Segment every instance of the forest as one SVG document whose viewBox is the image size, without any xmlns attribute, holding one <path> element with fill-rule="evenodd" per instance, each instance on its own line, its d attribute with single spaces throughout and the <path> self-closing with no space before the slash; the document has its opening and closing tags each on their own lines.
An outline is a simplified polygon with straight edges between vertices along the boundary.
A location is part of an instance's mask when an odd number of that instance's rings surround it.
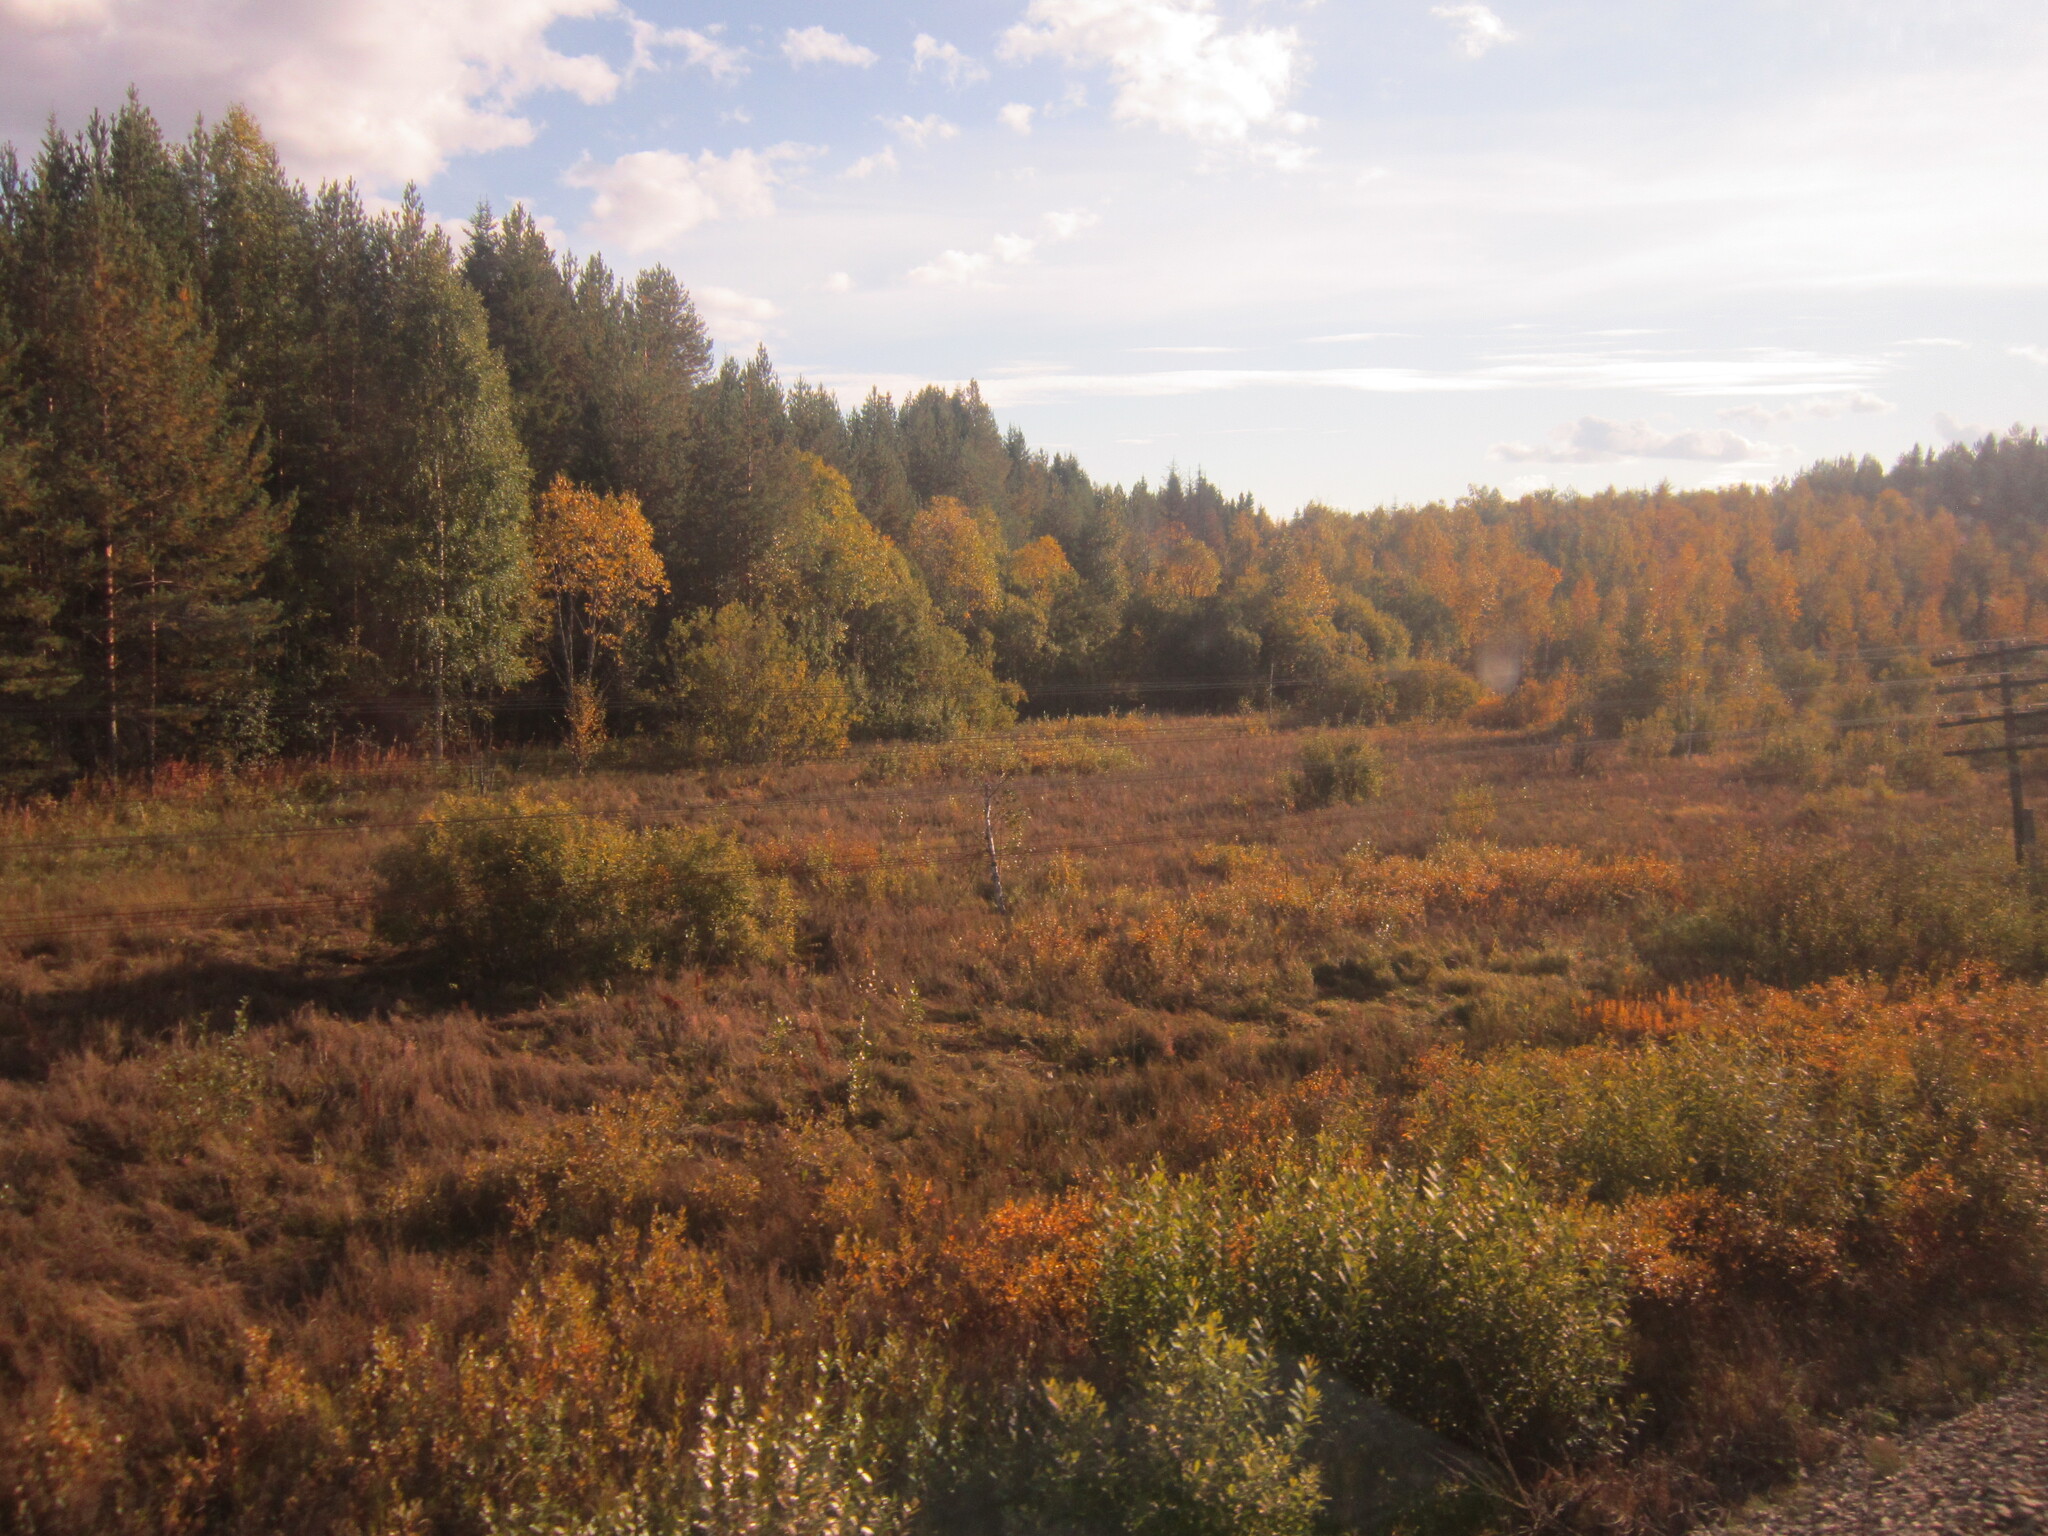
<svg viewBox="0 0 2048 1536">
<path fill-rule="evenodd" d="M 1276 697 L 1358 723 L 1457 714 L 1491 691 L 1591 732 L 1740 730 L 1820 679 L 1808 657 L 2024 633 L 2043 597 L 2042 495 L 2048 456 L 2033 433 L 1877 463 L 1825 463 L 1770 489 L 1499 498 L 1349 514 L 1311 504 L 1284 520 L 1194 474 L 1123 489 L 1003 432 L 973 386 L 841 407 L 829 392 L 780 381 L 765 353 L 719 361 L 683 285 L 658 266 L 629 278 L 554 250 L 527 213 L 478 211 L 457 251 L 417 202 L 373 216 L 349 186 L 306 192 L 240 111 L 173 144 L 135 101 L 73 136 L 53 131 L 29 167 L 0 166 L 0 751 L 17 790 L 190 760 L 241 762 L 358 742 L 641 736 L 687 756 L 800 756 L 860 739 L 933 738 L 1089 704 L 1224 706 Z"/>
<path fill-rule="evenodd" d="M 1678 1536 L 1832 1459 L 1896 1457 L 1895 1436 L 2040 1368 L 2048 1332 L 2048 880 L 2012 855 L 2003 760 L 1950 756 L 1992 643 L 2048 632 L 2048 444 L 2032 429 L 1899 458 L 1821 462 L 1779 484 L 1273 512 L 1190 469 L 1120 487 L 1002 427 L 974 386 L 841 401 L 753 357 L 720 357 L 680 279 L 572 257 L 518 206 L 445 235 L 416 194 L 379 213 L 351 186 L 302 187 L 240 109 L 174 140 L 136 100 L 0 165 L 0 1531 L 663 1536 L 1314 1536 L 1553 1531 Z"/>
</svg>

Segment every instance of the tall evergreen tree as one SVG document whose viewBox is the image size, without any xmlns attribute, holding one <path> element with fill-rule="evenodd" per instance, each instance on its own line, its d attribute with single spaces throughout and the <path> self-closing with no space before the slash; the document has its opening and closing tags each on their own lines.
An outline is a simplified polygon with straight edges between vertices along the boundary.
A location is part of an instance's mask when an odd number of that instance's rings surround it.
<svg viewBox="0 0 2048 1536">
<path fill-rule="evenodd" d="M 68 653 L 54 626 L 60 608 L 58 576 L 51 559 L 60 553 L 44 535 L 35 460 L 39 443 L 30 426 L 30 400 L 20 368 L 21 349 L 0 312 L 0 760 L 31 763 L 48 755 L 48 733 L 37 728 L 36 706 L 61 697 L 77 684 L 76 658 Z M 0 270 L 6 269 L 5 249 L 0 246 Z"/>
<path fill-rule="evenodd" d="M 846 472 L 859 505 L 876 526 L 900 543 L 907 538 L 919 500 L 911 487 L 896 407 L 890 396 L 874 389 L 848 420 L 849 466 Z"/>
<path fill-rule="evenodd" d="M 189 285 L 172 285 L 142 228 L 101 178 L 39 173 L 14 260 L 14 311 L 23 332 L 22 366 L 34 405 L 28 428 L 40 442 L 32 562 L 50 583 L 52 660 L 74 679 L 67 697 L 95 718 L 89 756 L 108 770 L 147 761 L 189 740 L 210 709 L 253 686 L 275 611 L 256 591 L 279 532 L 280 516 L 264 489 L 264 463 L 254 419 L 232 407 Z M 52 171 L 77 150 L 52 140 L 44 156 Z"/>
<path fill-rule="evenodd" d="M 383 376 L 396 477 L 386 481 L 371 546 L 377 560 L 380 618 L 394 629 L 398 655 L 411 677 L 432 689 L 435 750 L 444 744 L 449 701 L 456 695 L 501 688 L 528 676 L 530 566 L 526 541 L 529 471 L 513 422 L 511 394 L 502 362 L 490 346 L 484 306 L 456 272 L 447 240 L 426 218 L 418 193 L 409 188 L 402 210 L 380 222 L 378 236 L 385 267 Z"/>
<path fill-rule="evenodd" d="M 494 219 L 486 203 L 473 218 L 463 256 L 463 275 L 482 298 L 488 318 L 491 342 L 503 355 L 513 396 L 515 422 L 537 483 L 548 484 L 558 475 L 590 481 L 609 471 L 597 443 L 592 371 L 597 355 L 593 333 L 606 317 L 593 320 L 579 309 L 574 282 L 525 208 L 516 205 L 501 223 Z"/>
</svg>

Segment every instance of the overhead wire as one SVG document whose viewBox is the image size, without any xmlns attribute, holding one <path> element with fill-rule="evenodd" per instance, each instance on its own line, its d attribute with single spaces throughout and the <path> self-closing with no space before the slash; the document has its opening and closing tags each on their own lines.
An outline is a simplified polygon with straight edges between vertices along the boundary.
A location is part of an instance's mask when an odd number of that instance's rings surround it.
<svg viewBox="0 0 2048 1536">
<path fill-rule="evenodd" d="M 0 940 L 11 942 L 71 937 L 209 922 L 232 925 L 325 911 L 339 912 L 371 905 L 374 893 L 342 892 L 267 902 L 191 903 L 153 907 L 0 917 Z M 1173 769 L 1084 777 L 1047 775 L 1043 780 L 1011 781 L 1005 788 L 1041 803 L 1057 794 L 1082 793 L 1084 786 L 1125 787 L 1271 775 L 1271 765 L 1202 770 Z M 536 814 L 586 819 L 606 817 L 641 827 L 702 824 L 710 810 L 752 810 L 790 802 L 813 806 L 878 802 L 875 793 L 852 792 L 826 797 L 800 795 L 695 807 L 651 815 L 568 809 Z M 1576 749 L 1572 741 L 1547 740 L 1398 743 L 1390 755 L 1402 761 L 1480 760 L 1507 755 L 1556 755 Z M 1105 839 L 1071 839 L 1032 845 L 1033 854 L 1159 844 L 1188 837 L 1187 828 L 1164 827 L 1152 832 Z M 981 827 L 949 832 L 920 827 L 913 836 L 920 848 L 949 845 L 964 857 L 979 858 L 985 845 Z M 1678 733 L 1673 749 L 1767 737 L 1776 727 Z M 930 801 L 957 800 L 966 784 L 928 782 L 892 789 Z M 499 816 L 451 819 L 452 826 L 528 819 L 517 812 Z M 1936 714 L 1887 719 L 1886 724 L 1916 724 L 1940 719 Z M 386 823 L 390 830 L 416 829 L 420 821 Z M 1233 731 L 1216 739 L 1258 740 Z"/>
<path fill-rule="evenodd" d="M 372 714 L 412 716 L 513 713 L 561 713 L 565 706 L 559 698 L 512 697 L 492 700 L 474 699 L 436 700 L 392 695 L 269 705 L 263 713 L 272 718 L 294 719 Z M 1230 677 L 1141 679 L 1087 683 L 1042 684 L 1025 690 L 1025 703 L 1072 697 L 1136 697 L 1164 693 L 1236 692 L 1298 689 L 1314 685 L 1312 680 L 1256 673 Z M 1767 663 L 1799 659 L 1845 662 L 1886 660 L 1909 655 L 1940 655 L 1946 658 L 1995 657 L 2007 648 L 2035 643 L 2024 637 L 1984 641 L 1928 641 L 1815 650 L 1755 651 L 1749 654 Z M 0 719 L 23 721 L 104 720 L 110 711 L 105 703 L 30 706 L 0 702 Z M 192 703 L 153 706 L 121 704 L 114 707 L 122 720 L 188 719 L 208 714 L 209 707 Z M 624 707 L 631 714 L 662 708 L 653 701 L 629 701 Z"/>
<path fill-rule="evenodd" d="M 211 831 L 183 831 L 0 841 L 0 856 L 95 851 L 124 847 L 161 847 L 404 831 L 420 825 L 418 817 L 404 820 L 338 822 L 326 825 Z M 933 783 L 862 782 L 858 778 L 849 789 L 828 793 L 797 789 L 760 797 L 732 795 L 662 817 L 638 817 L 642 824 L 782 803 L 824 806 L 874 802 L 940 793 Z M 1097 747 L 1134 747 L 1147 743 L 1183 744 L 1258 739 L 1241 724 L 1220 724 L 1210 715 L 1184 727 L 1152 721 L 1127 741 L 1113 726 L 1096 737 L 1079 730 L 1073 734 Z M 988 744 L 1019 745 L 1014 728 L 963 734 L 938 743 L 896 743 L 870 748 L 858 767 L 887 775 L 893 762 L 924 753 L 961 753 Z M 636 819 L 632 813 L 556 806 L 544 811 L 445 817 L 443 825 L 472 825 L 523 819 Z M 1486 742 L 1421 748 L 1422 752 L 1516 750 L 1526 745 L 1553 751 L 1557 743 Z M 1868 690 L 1900 692 L 1927 687 L 1928 678 L 1883 679 L 1855 686 Z M 1874 717 L 1861 725 L 1904 727 L 1944 719 L 1942 714 Z M 1606 695 L 1601 702 L 1608 707 L 1659 702 L 1659 695 Z M 1792 701 L 1815 697 L 1834 685 L 1778 691 Z M 1721 730 L 1705 733 L 1718 740 L 1735 740 L 1768 733 Z M 1061 736 L 1042 737 L 1046 745 L 1057 744 Z M 1000 766 L 991 764 L 989 775 L 1000 774 Z"/>
</svg>

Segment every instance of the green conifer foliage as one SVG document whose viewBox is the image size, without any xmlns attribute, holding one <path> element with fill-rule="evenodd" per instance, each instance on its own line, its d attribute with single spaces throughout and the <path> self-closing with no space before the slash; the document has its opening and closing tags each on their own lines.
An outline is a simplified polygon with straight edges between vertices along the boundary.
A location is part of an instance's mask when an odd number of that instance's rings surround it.
<svg viewBox="0 0 2048 1536">
<path fill-rule="evenodd" d="M 513 421 L 511 396 L 502 362 L 490 347 L 483 305 L 454 269 L 446 238 L 426 221 L 417 193 L 409 192 L 403 209 L 378 227 L 388 283 L 385 382 L 391 394 L 394 457 L 400 468 L 377 515 L 372 541 L 385 579 L 379 583 L 381 618 L 395 629 L 408 679 L 432 689 L 436 748 L 443 742 L 448 703 L 458 695 L 503 688 L 529 675 L 530 575 L 526 536 L 529 472 Z"/>
<path fill-rule="evenodd" d="M 264 463 L 254 420 L 233 408 L 190 284 L 171 281 L 142 227 L 113 191 L 107 135 L 96 130 L 83 141 L 49 140 L 32 186 L 14 198 L 10 297 L 22 338 L 19 366 L 32 404 L 25 426 L 34 441 L 35 517 L 9 540 L 17 568 L 37 573 L 31 611 L 48 614 L 48 635 L 15 665 L 27 690 L 68 704 L 70 749 L 106 770 L 149 764 L 194 742 L 213 711 L 257 686 L 276 610 L 256 591 L 279 535 L 281 517 L 264 489 Z"/>
</svg>

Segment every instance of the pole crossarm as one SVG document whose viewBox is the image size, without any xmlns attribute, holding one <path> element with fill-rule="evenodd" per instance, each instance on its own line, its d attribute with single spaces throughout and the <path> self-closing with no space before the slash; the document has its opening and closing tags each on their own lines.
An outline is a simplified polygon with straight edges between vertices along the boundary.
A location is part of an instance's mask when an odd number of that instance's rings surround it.
<svg viewBox="0 0 2048 1536">
<path fill-rule="evenodd" d="M 1953 757 L 1969 757 L 1995 755 L 2018 751 L 2039 750 L 2048 747 L 2048 734 L 2037 739 L 1966 748 L 1946 749 L 1942 755 Z"/>
<path fill-rule="evenodd" d="M 1967 678 L 1937 686 L 1933 691 L 1938 696 L 1987 691 L 2004 685 L 2005 674 L 1985 674 L 1979 677 Z M 2048 683 L 2048 672 L 2023 676 L 2014 676 L 2009 679 L 2011 687 L 2027 687 Z"/>
<path fill-rule="evenodd" d="M 2048 704 L 2024 708 L 1942 718 L 1935 722 L 1937 728 L 1949 728 L 1988 723 L 2015 722 L 2048 716 Z"/>
<path fill-rule="evenodd" d="M 2048 651 L 2048 640 L 2015 639 L 1999 642 L 1947 656 L 1929 658 L 1933 667 L 1947 667 L 2008 657 Z"/>
</svg>

